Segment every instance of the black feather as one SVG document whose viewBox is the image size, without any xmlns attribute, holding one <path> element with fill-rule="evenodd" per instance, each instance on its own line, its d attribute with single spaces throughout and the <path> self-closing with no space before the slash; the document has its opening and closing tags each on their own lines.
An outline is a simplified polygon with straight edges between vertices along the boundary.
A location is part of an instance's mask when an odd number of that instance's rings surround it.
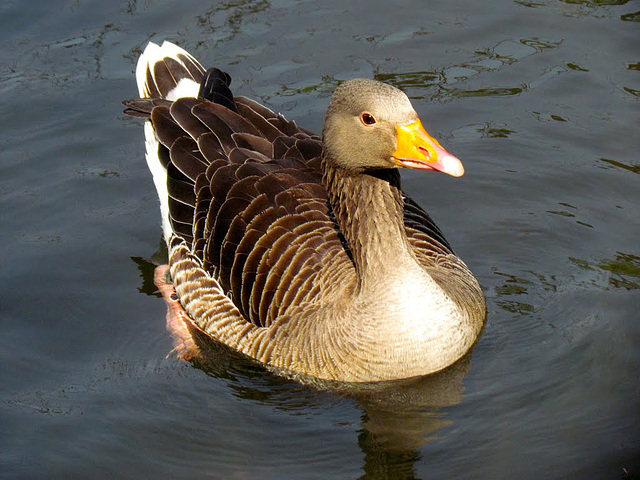
<svg viewBox="0 0 640 480">
<path fill-rule="evenodd" d="M 202 98 L 221 105 L 237 113 L 237 109 L 233 99 L 233 95 L 229 87 L 231 80 L 230 76 L 226 73 L 216 68 L 211 68 L 206 71 L 201 81 L 198 97 Z"/>
</svg>

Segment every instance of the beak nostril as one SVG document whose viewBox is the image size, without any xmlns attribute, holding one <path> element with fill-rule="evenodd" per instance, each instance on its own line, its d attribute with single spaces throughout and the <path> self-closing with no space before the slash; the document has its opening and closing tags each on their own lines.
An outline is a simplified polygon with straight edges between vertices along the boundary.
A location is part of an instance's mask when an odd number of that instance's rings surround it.
<svg viewBox="0 0 640 480">
<path fill-rule="evenodd" d="M 421 146 L 418 147 L 418 148 L 420 152 L 424 153 L 426 155 L 427 159 L 431 157 L 429 150 Z"/>
</svg>

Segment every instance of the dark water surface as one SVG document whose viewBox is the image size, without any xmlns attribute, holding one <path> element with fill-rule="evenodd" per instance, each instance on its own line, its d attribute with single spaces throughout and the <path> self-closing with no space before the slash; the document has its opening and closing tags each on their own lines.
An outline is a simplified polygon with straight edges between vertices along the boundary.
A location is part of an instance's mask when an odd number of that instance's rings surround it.
<svg viewBox="0 0 640 480">
<path fill-rule="evenodd" d="M 121 2 L 73 1 L 62 2 L 0 1 L 0 228 L 1 256 L 0 478 L 140 478 L 289 479 L 316 478 L 597 479 L 640 478 L 640 134 L 640 2 L 608 0 L 446 2 L 242 1 L 221 2 L 136 0 Z M 165 329 L 165 308 L 152 287 L 153 258 L 160 240 L 158 202 L 144 159 L 142 125 L 121 113 L 121 99 L 136 95 L 133 73 L 137 57 L 148 40 L 178 42 L 208 66 L 216 65 L 232 73 L 235 92 L 255 98 L 318 132 L 330 93 L 340 81 L 356 76 L 375 77 L 405 89 L 429 131 L 464 162 L 468 173 L 461 179 L 411 171 L 403 172 L 404 188 L 435 217 L 455 249 L 477 275 L 488 299 L 488 323 L 472 356 L 443 375 L 353 391 L 319 390 L 277 377 L 225 355 L 213 356 L 210 364 L 197 369 L 171 356 L 172 342 Z"/>
</svg>

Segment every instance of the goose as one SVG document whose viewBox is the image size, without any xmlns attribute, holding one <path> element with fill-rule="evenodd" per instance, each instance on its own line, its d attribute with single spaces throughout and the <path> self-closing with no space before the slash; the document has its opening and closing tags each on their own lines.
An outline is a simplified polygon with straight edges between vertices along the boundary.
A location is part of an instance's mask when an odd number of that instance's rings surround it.
<svg viewBox="0 0 640 480">
<path fill-rule="evenodd" d="M 428 375 L 447 368 L 464 356 L 476 342 L 486 317 L 485 299 L 478 283 L 466 265 L 456 255 L 430 216 L 401 189 L 399 168 L 441 172 L 457 177 L 465 173 L 462 163 L 426 132 L 407 95 L 393 86 L 370 79 L 353 79 L 339 84 L 330 100 L 320 137 L 253 100 L 231 94 L 229 74 L 214 68 L 207 70 L 188 52 L 166 41 L 161 46 L 150 42 L 140 57 L 135 71 L 140 98 L 125 100 L 126 114 L 145 118 L 146 158 L 160 201 L 163 235 L 168 246 L 171 298 L 199 331 L 278 372 L 338 382 L 374 382 Z"/>
</svg>

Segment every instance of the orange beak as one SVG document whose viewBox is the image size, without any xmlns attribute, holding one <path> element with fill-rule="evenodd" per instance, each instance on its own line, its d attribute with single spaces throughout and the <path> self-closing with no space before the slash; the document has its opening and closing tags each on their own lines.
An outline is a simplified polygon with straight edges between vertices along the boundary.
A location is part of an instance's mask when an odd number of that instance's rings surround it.
<svg viewBox="0 0 640 480">
<path fill-rule="evenodd" d="M 396 127 L 397 148 L 392 155 L 398 166 L 416 169 L 440 171 L 456 177 L 461 177 L 464 173 L 464 168 L 460 160 L 447 152 L 435 139 L 428 134 L 419 119 L 414 122 Z"/>
</svg>

